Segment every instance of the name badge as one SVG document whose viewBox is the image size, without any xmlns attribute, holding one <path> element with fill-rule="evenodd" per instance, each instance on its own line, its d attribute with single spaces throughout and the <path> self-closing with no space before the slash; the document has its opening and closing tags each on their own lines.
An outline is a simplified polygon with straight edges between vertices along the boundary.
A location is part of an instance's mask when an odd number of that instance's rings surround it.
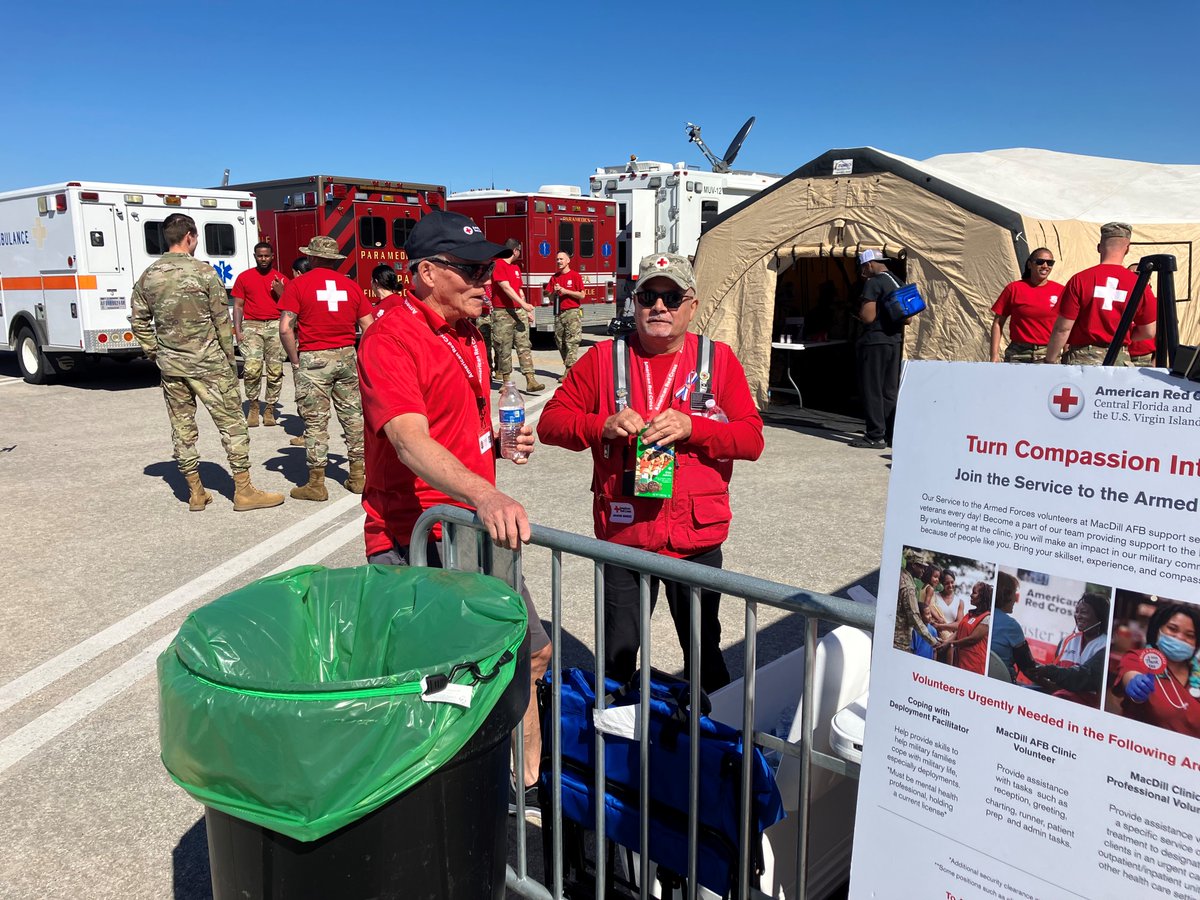
<svg viewBox="0 0 1200 900">
<path fill-rule="evenodd" d="M 610 502 L 610 522 L 617 524 L 631 524 L 634 520 L 634 508 L 631 503 L 623 502 Z"/>
<path fill-rule="evenodd" d="M 479 443 L 480 453 L 483 454 L 489 453 L 492 449 L 493 445 L 493 437 L 490 429 L 482 433 L 479 437 Z"/>
</svg>

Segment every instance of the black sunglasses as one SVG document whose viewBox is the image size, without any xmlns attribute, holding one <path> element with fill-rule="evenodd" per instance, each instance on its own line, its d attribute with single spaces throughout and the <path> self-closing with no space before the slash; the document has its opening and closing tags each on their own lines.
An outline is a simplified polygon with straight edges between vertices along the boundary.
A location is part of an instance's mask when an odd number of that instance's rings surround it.
<svg viewBox="0 0 1200 900">
<path fill-rule="evenodd" d="M 1040 258 L 1032 260 L 1032 264 L 1036 266 L 1044 266 L 1052 268 L 1055 264 L 1055 260 Z"/>
<path fill-rule="evenodd" d="M 485 263 L 458 263 L 431 256 L 429 262 L 457 271 L 464 279 L 471 283 L 478 283 L 486 281 L 492 276 L 496 263 L 492 261 Z"/>
<path fill-rule="evenodd" d="M 666 308 L 671 310 L 678 309 L 686 298 L 686 293 L 678 290 L 673 290 L 661 292 L 656 292 L 648 290 L 642 290 L 635 293 L 634 298 L 639 305 L 647 309 L 653 308 L 660 298 Z"/>
</svg>

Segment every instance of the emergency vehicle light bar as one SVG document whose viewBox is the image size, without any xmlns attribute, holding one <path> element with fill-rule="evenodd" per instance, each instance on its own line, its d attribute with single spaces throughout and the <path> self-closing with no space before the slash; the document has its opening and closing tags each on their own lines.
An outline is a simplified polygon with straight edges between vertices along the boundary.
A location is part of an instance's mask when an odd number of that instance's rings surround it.
<svg viewBox="0 0 1200 900">
<path fill-rule="evenodd" d="M 175 206 L 182 206 L 182 198 L 178 195 L 163 195 L 164 205 Z"/>
<path fill-rule="evenodd" d="M 99 196 L 98 192 L 85 191 L 80 193 L 80 200 L 84 202 L 99 202 Z"/>
<path fill-rule="evenodd" d="M 240 200 L 238 203 L 239 208 L 244 209 L 251 209 L 253 206 L 253 201 L 247 200 Z"/>
<path fill-rule="evenodd" d="M 217 208 L 217 200 L 214 198 L 202 198 L 200 202 L 202 207 L 207 208 Z"/>
<path fill-rule="evenodd" d="M 142 194 L 124 194 L 124 201 L 129 204 L 143 204 L 144 199 Z"/>
<path fill-rule="evenodd" d="M 57 194 L 55 198 L 55 204 L 57 212 L 65 212 L 67 209 L 67 197 L 65 193 L 63 194 Z"/>
</svg>

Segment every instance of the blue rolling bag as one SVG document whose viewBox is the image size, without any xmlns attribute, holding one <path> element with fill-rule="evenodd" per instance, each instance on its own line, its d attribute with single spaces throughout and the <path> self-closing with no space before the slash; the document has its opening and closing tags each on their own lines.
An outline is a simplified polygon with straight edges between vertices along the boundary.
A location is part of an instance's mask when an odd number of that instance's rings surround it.
<svg viewBox="0 0 1200 900">
<path fill-rule="evenodd" d="M 649 858 L 659 866 L 660 880 L 687 875 L 689 745 L 687 683 L 652 669 L 650 739 Z M 700 788 L 697 878 L 699 884 L 725 897 L 735 881 L 739 855 L 738 805 L 744 744 L 740 732 L 701 713 L 700 724 Z M 562 673 L 562 800 L 565 839 L 570 822 L 590 831 L 595 824 L 595 730 L 593 724 L 595 697 L 595 673 L 569 668 Z M 606 837 L 613 842 L 640 853 L 639 815 L 640 805 L 639 742 L 609 734 L 605 738 L 606 809 Z M 756 837 L 784 816 L 782 801 L 772 773 L 759 748 L 753 748 L 751 827 Z M 550 828 L 550 673 L 539 685 L 543 740 L 541 795 L 545 833 Z M 624 686 L 608 679 L 606 708 L 640 703 L 640 674 Z M 751 885 L 761 870 L 761 846 L 757 839 L 751 857 L 759 871 L 752 874 Z M 573 856 L 564 840 L 564 854 L 570 867 Z M 588 867 L 581 862 L 575 867 L 582 871 Z"/>
</svg>

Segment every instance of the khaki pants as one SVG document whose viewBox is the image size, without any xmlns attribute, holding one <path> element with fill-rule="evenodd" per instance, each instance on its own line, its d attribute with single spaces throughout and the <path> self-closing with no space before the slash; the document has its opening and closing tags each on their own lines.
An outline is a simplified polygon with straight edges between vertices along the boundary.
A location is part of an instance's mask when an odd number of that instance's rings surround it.
<svg viewBox="0 0 1200 900">
<path fill-rule="evenodd" d="M 512 351 L 516 350 L 521 371 L 527 376 L 532 377 L 534 373 L 529 325 L 524 310 L 496 309 L 491 314 L 491 332 L 494 351 L 494 369 L 498 380 L 503 381 L 512 371 Z"/>
<path fill-rule="evenodd" d="M 198 433 L 196 418 L 196 399 L 206 407 L 219 433 L 232 471 L 236 473 L 249 470 L 249 440 L 235 373 L 231 368 L 217 372 L 199 374 L 195 377 L 162 374 L 161 383 L 171 428 L 175 459 L 181 472 L 186 475 L 197 471 L 199 458 L 196 448 Z"/>
<path fill-rule="evenodd" d="M 559 312 L 555 319 L 555 334 L 556 344 L 567 371 L 578 360 L 582 331 L 582 309 L 576 308 Z"/>
<path fill-rule="evenodd" d="M 328 426 L 331 405 L 342 426 L 350 463 L 362 461 L 364 457 L 364 426 L 354 346 L 336 349 L 305 351 L 299 354 L 299 368 L 297 372 L 297 400 L 299 411 L 305 422 L 306 459 L 309 469 L 326 467 L 328 460 Z"/>
<path fill-rule="evenodd" d="M 239 346 L 244 360 L 243 372 L 244 388 L 247 400 L 258 400 L 261 381 L 265 369 L 266 381 L 265 403 L 270 406 L 278 401 L 282 390 L 284 352 L 280 338 L 278 320 L 244 320 L 242 327 L 243 338 Z"/>
<path fill-rule="evenodd" d="M 1107 346 L 1091 345 L 1077 345 L 1068 347 L 1062 356 L 1062 364 L 1075 365 L 1102 365 L 1107 351 Z M 1126 348 L 1122 347 L 1119 351 L 1114 365 L 1120 367 L 1127 367 L 1132 364 Z"/>
</svg>

